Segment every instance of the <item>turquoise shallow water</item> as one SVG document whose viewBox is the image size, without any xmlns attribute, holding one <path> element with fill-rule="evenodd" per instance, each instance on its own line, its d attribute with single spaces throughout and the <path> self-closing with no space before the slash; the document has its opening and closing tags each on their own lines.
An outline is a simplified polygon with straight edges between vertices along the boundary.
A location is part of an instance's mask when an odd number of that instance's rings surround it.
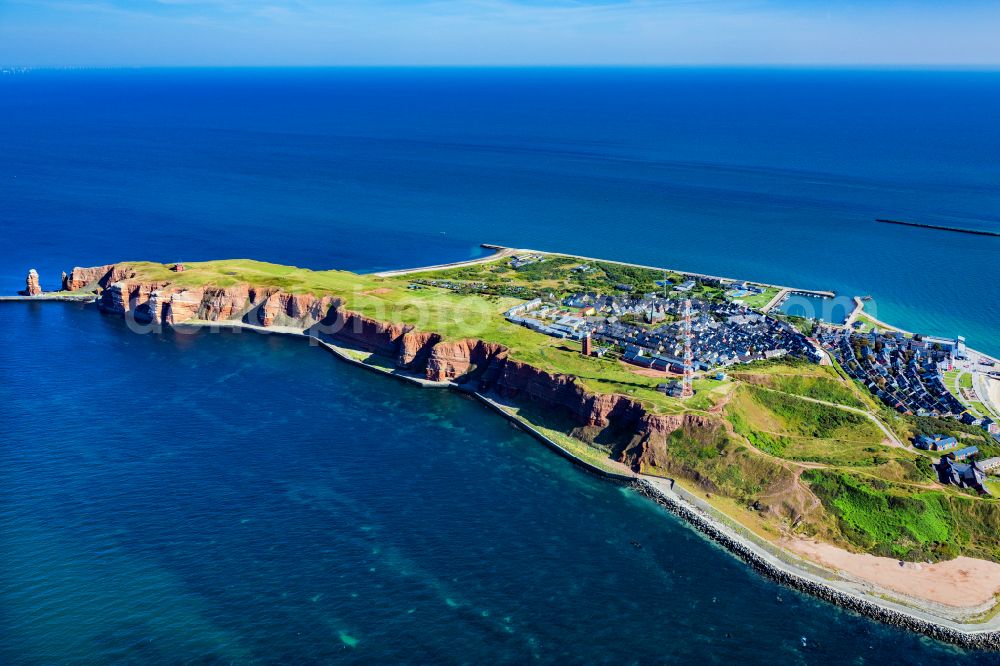
<svg viewBox="0 0 1000 666">
<path fill-rule="evenodd" d="M 449 392 L 415 389 L 349 366 L 299 340 L 250 334 L 136 335 L 121 321 L 72 304 L 6 304 L 0 304 L 5 323 L 0 351 L 0 663 L 527 663 L 796 663 L 915 664 L 951 663 L 962 652 L 861 618 L 775 585 L 761 578 L 656 505 L 579 470 L 479 405 Z"/>
<path fill-rule="evenodd" d="M 452 394 L 413 390 L 340 364 L 297 341 L 245 335 L 135 335 L 119 321 L 73 305 L 0 305 L 0 663 L 354 662 L 526 662 L 953 663 L 958 651 L 859 618 L 766 582 L 651 504 L 576 470 L 483 409 Z M 998 229 L 1000 75 L 988 73 L 624 70 L 207 70 L 203 71 L 39 72 L 0 78 L 0 291 L 15 291 L 31 266 L 54 288 L 61 269 L 128 259 L 190 260 L 242 256 L 318 268 L 376 270 L 479 256 L 481 241 L 572 252 L 871 296 L 878 316 L 912 329 L 968 337 L 970 344 L 1000 355 L 1000 303 L 995 274 L 1000 240 L 872 223 L 877 215 Z"/>
</svg>

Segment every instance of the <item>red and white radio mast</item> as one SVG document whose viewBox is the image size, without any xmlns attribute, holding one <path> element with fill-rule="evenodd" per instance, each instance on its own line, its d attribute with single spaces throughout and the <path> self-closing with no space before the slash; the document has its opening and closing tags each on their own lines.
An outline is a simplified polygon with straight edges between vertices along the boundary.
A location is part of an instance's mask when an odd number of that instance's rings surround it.
<svg viewBox="0 0 1000 666">
<path fill-rule="evenodd" d="M 683 335 L 684 343 L 683 370 L 682 397 L 690 397 L 694 394 L 693 387 L 693 355 L 691 347 L 692 341 L 691 300 L 685 298 L 683 309 Z"/>
</svg>

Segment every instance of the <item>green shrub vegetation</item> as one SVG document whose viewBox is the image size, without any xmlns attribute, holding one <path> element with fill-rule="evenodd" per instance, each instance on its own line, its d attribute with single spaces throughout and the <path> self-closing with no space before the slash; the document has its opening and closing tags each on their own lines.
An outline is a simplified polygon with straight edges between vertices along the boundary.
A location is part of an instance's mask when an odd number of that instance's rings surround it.
<svg viewBox="0 0 1000 666">
<path fill-rule="evenodd" d="M 807 470 L 802 476 L 827 509 L 837 518 L 840 535 L 854 547 L 876 554 L 911 560 L 940 560 L 953 558 L 960 554 L 997 560 L 1000 556 L 997 534 L 1000 529 L 1000 508 L 995 500 L 983 500 L 952 491 L 918 489 L 848 473 L 823 470 Z"/>
<path fill-rule="evenodd" d="M 582 273 L 571 270 L 584 262 L 568 257 L 552 256 L 514 272 L 504 260 L 420 274 L 421 278 L 468 282 L 467 293 L 433 287 L 410 289 L 412 276 L 382 277 L 338 271 L 315 271 L 248 260 L 192 262 L 179 274 L 162 264 L 134 263 L 139 278 L 187 287 L 248 285 L 338 297 L 345 307 L 378 320 L 405 323 L 448 339 L 477 338 L 507 346 L 513 358 L 552 373 L 571 375 L 589 392 L 628 395 L 656 414 L 697 414 L 699 425 L 686 424 L 655 443 L 633 441 L 633 433 L 553 422 L 535 408 L 521 413 L 532 421 L 545 421 L 548 435 L 561 434 L 568 449 L 591 461 L 614 459 L 642 461 L 645 471 L 691 480 L 701 487 L 750 506 L 764 505 L 799 530 L 828 537 L 871 553 L 909 559 L 945 559 L 961 553 L 1000 561 L 1000 511 L 996 500 L 938 485 L 925 456 L 883 444 L 883 433 L 866 415 L 845 408 L 861 409 L 880 418 L 903 437 L 942 433 L 979 446 L 985 455 L 1000 455 L 1000 448 L 980 429 L 951 420 L 899 416 L 879 403 L 838 369 L 789 360 L 753 364 L 732 370 L 730 380 L 696 378 L 694 398 L 683 402 L 655 390 L 666 377 L 642 374 L 614 358 L 583 358 L 576 343 L 552 338 L 505 321 L 502 312 L 522 299 L 503 296 L 519 285 L 562 292 L 585 287 L 598 292 L 618 284 L 633 285 L 636 293 L 656 290 L 663 273 L 609 262 L 588 262 L 596 268 Z M 720 290 L 701 285 L 699 293 L 720 295 Z M 491 292 L 478 292 L 473 283 L 490 285 Z M 678 283 L 683 277 L 672 273 L 667 279 Z"/>
<path fill-rule="evenodd" d="M 868 405 L 858 394 L 857 387 L 838 378 L 835 371 L 827 366 L 809 366 L 803 367 L 804 363 L 799 361 L 791 361 L 768 373 L 767 368 L 758 369 L 751 366 L 746 370 L 739 370 L 732 373 L 733 377 L 782 392 L 861 409 L 865 409 Z"/>
<path fill-rule="evenodd" d="M 889 485 L 878 481 L 864 480 L 848 474 L 809 469 L 801 476 L 838 520 L 841 532 L 850 543 L 873 554 L 914 560 L 921 559 L 937 559 L 954 556 L 956 549 L 947 545 L 953 543 L 953 531 L 949 505 L 940 492 L 903 493 L 894 491 Z"/>
<path fill-rule="evenodd" d="M 880 441 L 881 435 L 876 426 L 865 416 L 854 412 L 801 399 L 791 395 L 765 389 L 748 383 L 740 389 L 748 394 L 750 398 L 779 419 L 787 433 L 817 438 L 835 438 L 871 441 Z"/>
<path fill-rule="evenodd" d="M 725 407 L 725 413 L 734 430 L 756 448 L 770 455 L 790 460 L 856 467 L 869 467 L 882 465 L 901 456 L 903 451 L 881 445 L 883 434 L 872 422 L 863 415 L 830 406 L 813 403 L 744 383 Z"/>
</svg>

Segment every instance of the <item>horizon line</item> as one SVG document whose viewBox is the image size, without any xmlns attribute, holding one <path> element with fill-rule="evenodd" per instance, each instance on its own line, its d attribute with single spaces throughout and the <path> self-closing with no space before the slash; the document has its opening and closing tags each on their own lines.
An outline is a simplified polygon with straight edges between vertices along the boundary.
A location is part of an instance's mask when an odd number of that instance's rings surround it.
<svg viewBox="0 0 1000 666">
<path fill-rule="evenodd" d="M 736 64 L 658 63 L 635 64 L 617 63 L 531 63 L 438 64 L 432 63 L 385 63 L 381 64 L 112 64 L 102 65 L 96 64 L 34 65 L 0 64 L 0 72 L 7 74 L 34 71 L 106 70 L 299 70 L 342 69 L 346 70 L 407 69 L 469 70 L 478 69 L 558 69 L 562 70 L 587 69 L 652 70 L 657 69 L 690 70 L 798 70 L 964 72 L 1000 72 L 1000 63 L 965 64 L 903 63 L 743 63 Z"/>
</svg>

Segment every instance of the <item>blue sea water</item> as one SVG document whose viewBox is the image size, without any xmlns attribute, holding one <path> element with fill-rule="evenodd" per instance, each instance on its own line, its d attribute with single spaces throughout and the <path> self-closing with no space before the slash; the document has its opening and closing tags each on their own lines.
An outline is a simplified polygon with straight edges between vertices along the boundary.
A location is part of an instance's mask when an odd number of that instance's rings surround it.
<svg viewBox="0 0 1000 666">
<path fill-rule="evenodd" d="M 0 407 L 4 429 L 0 452 L 0 663 L 489 663 L 912 664 L 953 663 L 962 651 L 851 614 L 767 581 L 651 502 L 583 472 L 475 403 L 449 392 L 416 389 L 343 363 L 302 340 L 253 333 L 136 335 L 120 320 L 76 304 L 5 303 L 0 363 Z"/>
<path fill-rule="evenodd" d="M 824 322 L 836 324 L 844 324 L 855 307 L 855 301 L 851 298 L 840 296 L 832 298 L 824 296 L 819 296 L 793 293 L 788 295 L 778 308 L 781 312 L 793 316 L 804 317 Z"/>
<path fill-rule="evenodd" d="M 864 620 L 767 582 L 648 502 L 582 473 L 476 405 L 448 393 L 417 391 L 340 364 L 300 341 L 247 335 L 135 335 L 118 321 L 76 305 L 2 304 L 0 352 L 0 663 L 250 661 L 644 662 L 937 663 L 956 658 L 951 648 Z M 0 292 L 18 290 L 30 266 L 54 289 L 62 269 L 129 259 L 189 260 L 243 256 L 310 267 L 376 270 L 479 256 L 481 241 L 565 251 L 874 297 L 877 317 L 941 336 L 965 333 L 971 345 L 1000 355 L 999 239 L 875 224 L 880 216 L 1000 230 L 1000 73 L 946 71 L 498 70 L 236 70 L 38 71 L 0 79 Z"/>
<path fill-rule="evenodd" d="M 243 256 L 316 268 L 380 269 L 475 256 L 482 242 L 570 252 L 837 292 L 846 296 L 871 295 L 878 317 L 912 330 L 948 336 L 964 333 L 970 344 L 1000 355 L 999 238 L 877 224 L 876 216 L 1000 231 L 1000 72 L 591 69 L 424 69 L 40 71 L 0 78 L 0 213 L 7 240 L 0 249 L 0 290 L 20 289 L 27 268 L 38 267 L 44 284 L 55 286 L 62 269 L 128 259 L 189 260 Z"/>
</svg>

